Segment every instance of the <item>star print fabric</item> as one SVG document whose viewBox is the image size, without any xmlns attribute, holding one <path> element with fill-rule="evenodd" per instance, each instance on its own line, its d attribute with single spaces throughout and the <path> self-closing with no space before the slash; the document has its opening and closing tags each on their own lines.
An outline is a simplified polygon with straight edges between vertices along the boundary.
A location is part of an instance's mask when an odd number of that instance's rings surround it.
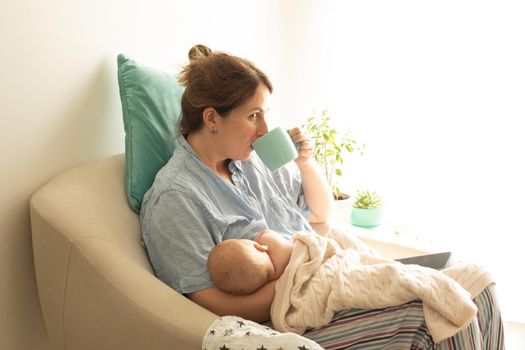
<svg viewBox="0 0 525 350">
<path fill-rule="evenodd" d="M 219 318 L 213 322 L 206 332 L 202 345 L 202 350 L 323 350 L 322 347 L 313 341 L 294 333 L 282 333 L 263 325 L 234 316 L 225 316 Z"/>
</svg>

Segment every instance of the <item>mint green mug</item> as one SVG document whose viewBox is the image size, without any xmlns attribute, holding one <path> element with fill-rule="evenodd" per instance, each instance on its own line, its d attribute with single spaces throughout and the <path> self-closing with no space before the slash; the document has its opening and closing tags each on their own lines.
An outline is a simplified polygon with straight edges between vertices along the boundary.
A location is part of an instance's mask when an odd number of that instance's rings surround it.
<svg viewBox="0 0 525 350">
<path fill-rule="evenodd" d="M 272 130 L 255 141 L 252 146 L 255 151 L 264 164 L 272 171 L 274 171 L 298 157 L 297 149 L 287 131 L 281 127 L 277 127 Z"/>
</svg>

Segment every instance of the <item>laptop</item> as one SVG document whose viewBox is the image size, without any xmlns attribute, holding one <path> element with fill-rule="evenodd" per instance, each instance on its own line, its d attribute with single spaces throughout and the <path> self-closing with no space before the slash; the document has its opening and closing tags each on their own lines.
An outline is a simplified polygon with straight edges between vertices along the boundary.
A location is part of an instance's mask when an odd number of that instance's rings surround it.
<svg viewBox="0 0 525 350">
<path fill-rule="evenodd" d="M 451 257 L 451 252 L 439 252 L 441 253 L 436 253 L 405 258 L 397 259 L 395 260 L 405 264 L 415 264 L 426 267 L 432 268 L 438 270 L 445 268 L 448 264 Z"/>
</svg>

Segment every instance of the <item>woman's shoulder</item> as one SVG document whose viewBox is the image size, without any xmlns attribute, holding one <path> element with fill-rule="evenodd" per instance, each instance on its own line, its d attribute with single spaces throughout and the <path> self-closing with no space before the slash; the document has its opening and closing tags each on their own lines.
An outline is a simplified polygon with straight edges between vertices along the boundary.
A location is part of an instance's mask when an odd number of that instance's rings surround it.
<svg viewBox="0 0 525 350">
<path fill-rule="evenodd" d="M 200 174 L 200 171 L 189 156 L 183 152 L 179 152 L 175 150 L 172 156 L 168 161 L 157 173 L 151 187 L 150 188 L 147 193 L 149 197 L 159 196 L 168 192 L 175 192 L 190 193 L 199 188 L 199 182 L 206 181 L 202 179 L 203 174 Z"/>
</svg>

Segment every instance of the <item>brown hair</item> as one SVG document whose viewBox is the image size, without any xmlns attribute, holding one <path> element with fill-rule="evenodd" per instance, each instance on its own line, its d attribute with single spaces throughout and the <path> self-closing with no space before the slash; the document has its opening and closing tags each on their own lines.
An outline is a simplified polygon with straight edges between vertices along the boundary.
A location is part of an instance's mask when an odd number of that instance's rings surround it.
<svg viewBox="0 0 525 350">
<path fill-rule="evenodd" d="M 193 131 L 199 130 L 202 126 L 202 113 L 205 108 L 212 107 L 223 117 L 227 116 L 231 110 L 239 106 L 254 94 L 261 82 L 272 92 L 274 88 L 266 75 L 247 60 L 222 52 L 215 52 L 203 45 L 194 45 L 187 54 L 191 62 L 183 68 L 179 76 L 179 82 L 186 88 L 182 97 L 182 113 L 180 121 L 180 130 L 183 135 L 187 135 Z"/>
</svg>

